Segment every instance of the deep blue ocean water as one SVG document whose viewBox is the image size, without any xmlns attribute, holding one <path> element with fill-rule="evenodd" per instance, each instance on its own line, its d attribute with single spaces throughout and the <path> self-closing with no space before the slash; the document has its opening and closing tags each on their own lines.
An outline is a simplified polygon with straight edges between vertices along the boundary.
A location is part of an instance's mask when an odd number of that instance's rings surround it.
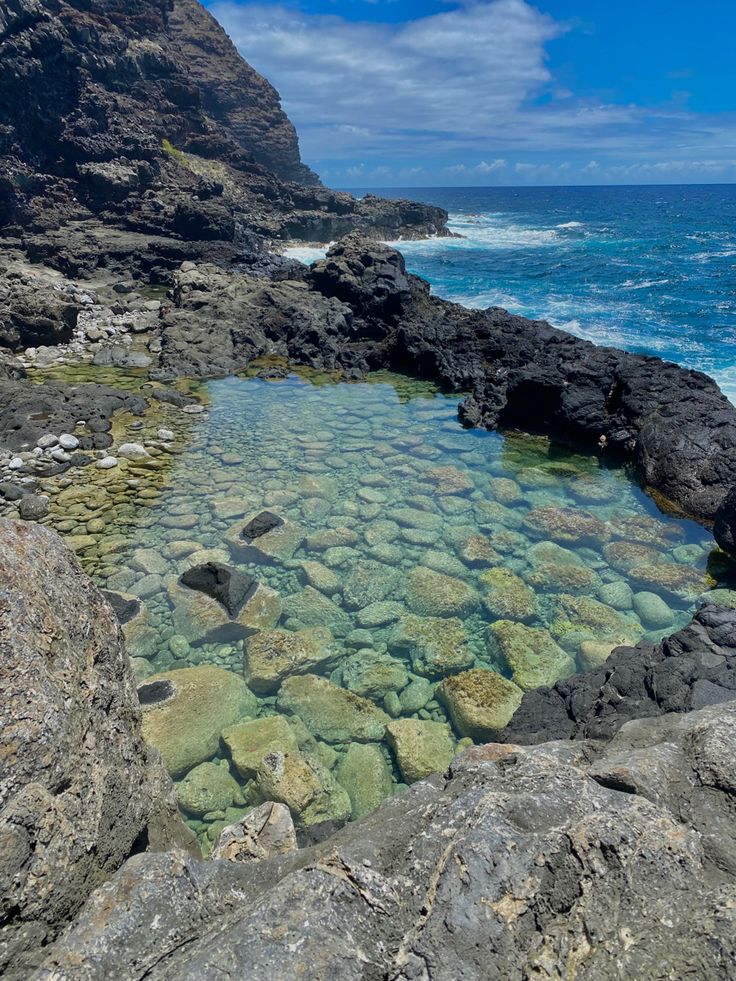
<svg viewBox="0 0 736 981">
<path fill-rule="evenodd" d="M 634 352 L 654 354 L 712 374 L 729 397 L 736 402 L 736 185 L 705 186 L 506 188 L 412 188 L 375 191 L 385 196 L 410 197 L 445 207 L 451 214 L 451 229 L 464 237 L 400 244 L 410 268 L 430 281 L 435 294 L 475 307 L 502 306 L 513 312 L 547 321 L 598 343 L 616 345 Z"/>
</svg>

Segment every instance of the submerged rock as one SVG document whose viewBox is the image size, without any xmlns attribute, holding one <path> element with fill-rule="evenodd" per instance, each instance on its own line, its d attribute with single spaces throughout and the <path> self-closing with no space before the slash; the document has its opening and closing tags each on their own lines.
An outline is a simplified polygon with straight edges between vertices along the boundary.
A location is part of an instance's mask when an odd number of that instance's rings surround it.
<svg viewBox="0 0 736 981">
<path fill-rule="evenodd" d="M 347 792 L 351 802 L 351 820 L 357 820 L 374 811 L 391 793 L 394 786 L 390 767 L 387 760 L 377 746 L 369 744 L 353 744 L 349 746 L 346 754 L 339 763 L 335 772 L 336 779 Z"/>
<path fill-rule="evenodd" d="M 543 536 L 556 542 L 580 544 L 600 544 L 610 538 L 610 532 L 602 520 L 591 513 L 580 508 L 546 506 L 533 509 L 524 517 L 524 526 L 537 537 Z"/>
<path fill-rule="evenodd" d="M 483 601 L 490 615 L 495 618 L 525 621 L 535 618 L 538 612 L 537 601 L 534 592 L 515 574 L 507 569 L 499 567 L 484 572 L 480 577 L 480 582 L 489 589 Z"/>
<path fill-rule="evenodd" d="M 345 821 L 351 814 L 351 803 L 347 791 L 339 785 L 330 772 L 315 758 L 297 751 L 268 753 L 261 761 L 257 769 L 255 779 L 257 790 L 265 800 L 283 803 L 289 808 L 297 826 L 307 826 L 327 821 Z"/>
<path fill-rule="evenodd" d="M 410 784 L 423 779 L 436 772 L 444 770 L 454 757 L 456 752 L 455 745 L 449 726 L 443 723 L 410 719 L 400 719 L 389 722 L 386 728 L 388 742 L 395 754 L 398 765 L 404 780 Z"/>
<path fill-rule="evenodd" d="M 472 612 L 479 606 L 479 596 L 473 588 L 463 581 L 421 566 L 417 566 L 409 574 L 406 598 L 407 604 L 414 613 L 427 617 L 462 617 Z"/>
<path fill-rule="evenodd" d="M 408 675 L 405 665 L 400 661 L 386 654 L 381 654 L 372 650 L 364 649 L 356 652 L 343 661 L 341 667 L 343 685 L 351 692 L 377 701 L 381 699 L 390 691 L 399 691 L 408 684 Z"/>
<path fill-rule="evenodd" d="M 254 515 L 250 515 L 230 528 L 225 535 L 225 541 L 237 559 L 247 562 L 263 562 L 268 563 L 292 558 L 305 536 L 302 530 L 292 522 L 268 511 L 263 511 Z"/>
<path fill-rule="evenodd" d="M 201 817 L 210 812 L 224 810 L 234 804 L 244 804 L 244 799 L 240 787 L 230 774 L 227 764 L 223 766 L 208 761 L 193 768 L 176 786 L 177 802 L 184 811 L 196 817 Z"/>
<path fill-rule="evenodd" d="M 237 722 L 257 714 L 258 702 L 242 677 L 209 664 L 151 676 L 137 691 L 143 711 L 143 733 L 146 740 L 158 749 L 170 774 L 176 778 L 210 758 L 217 752 L 223 731 Z"/>
<path fill-rule="evenodd" d="M 187 572 L 179 579 L 172 577 L 167 580 L 166 589 L 172 608 L 172 618 L 176 631 L 190 643 L 199 644 L 215 640 L 237 639 L 275 626 L 281 616 L 282 604 L 278 593 L 241 572 L 214 562 Z M 198 585 L 194 588 L 187 585 L 203 569 L 227 570 L 227 584 L 207 573 L 204 592 Z M 220 594 L 228 606 L 215 596 Z"/>
<path fill-rule="evenodd" d="M 288 753 L 299 749 L 296 732 L 282 715 L 273 715 L 238 723 L 223 730 L 221 736 L 222 742 L 229 753 L 237 773 L 245 780 L 254 778 L 264 757 L 275 752 Z"/>
<path fill-rule="evenodd" d="M 427 617 L 407 616 L 392 630 L 388 640 L 388 646 L 394 653 L 410 656 L 413 670 L 418 674 L 430 676 L 442 676 L 459 671 L 470 666 L 473 661 L 473 653 L 469 646 L 467 633 L 462 621 L 458 618 Z"/>
<path fill-rule="evenodd" d="M 476 742 L 490 741 L 499 731 L 504 728 L 521 702 L 523 693 L 522 689 L 496 672 L 483 669 L 473 669 L 445 679 L 437 688 L 437 697 L 447 708 L 454 727 L 460 735 L 472 738 Z"/>
<path fill-rule="evenodd" d="M 335 685 L 320 677 L 310 674 L 288 678 L 284 681 L 279 692 L 277 702 L 279 710 L 299 715 L 311 733 L 330 743 L 347 743 L 353 740 L 362 742 L 379 741 L 383 738 L 386 724 L 390 718 L 372 702 Z"/>
<path fill-rule="evenodd" d="M 283 600 L 283 612 L 285 618 L 294 620 L 302 627 L 326 627 L 338 636 L 343 636 L 351 631 L 353 624 L 349 615 L 333 601 L 311 586 L 307 586 L 298 593 L 285 596 Z"/>
<path fill-rule="evenodd" d="M 249 686 L 256 692 L 266 694 L 277 690 L 282 680 L 292 674 L 304 674 L 338 655 L 338 649 L 334 644 L 331 632 L 328 628 L 313 627 L 294 632 L 282 630 L 261 631 L 246 640 L 245 675 Z"/>
<path fill-rule="evenodd" d="M 527 626 L 517 622 L 500 620 L 488 626 L 488 644 L 490 654 L 511 672 L 514 683 L 524 690 L 551 685 L 575 672 L 575 661 L 556 642 L 546 629 Z"/>
</svg>

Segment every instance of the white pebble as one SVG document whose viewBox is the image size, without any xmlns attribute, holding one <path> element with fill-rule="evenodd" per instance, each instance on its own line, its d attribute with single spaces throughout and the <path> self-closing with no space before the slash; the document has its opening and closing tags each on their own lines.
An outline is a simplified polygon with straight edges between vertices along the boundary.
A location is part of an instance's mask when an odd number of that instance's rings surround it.
<svg viewBox="0 0 736 981">
<path fill-rule="evenodd" d="M 146 450 L 141 444 L 131 442 L 122 444 L 118 449 L 118 454 L 120 457 L 132 459 L 139 458 L 144 458 L 150 456 Z"/>
<path fill-rule="evenodd" d="M 58 442 L 64 450 L 73 450 L 79 448 L 79 442 L 78 438 L 71 434 L 67 433 L 64 433 L 60 435 Z"/>
<path fill-rule="evenodd" d="M 97 460 L 96 467 L 102 469 L 110 469 L 115 467 L 118 465 L 118 461 L 115 457 L 111 456 L 106 456 L 101 459 Z"/>
<path fill-rule="evenodd" d="M 157 435 L 158 439 L 164 442 L 171 442 L 175 440 L 175 435 L 172 431 L 167 429 L 162 428 L 157 431 Z"/>
<path fill-rule="evenodd" d="M 37 440 L 37 446 L 43 450 L 48 449 L 58 444 L 59 440 L 57 436 L 53 434 L 46 434 Z"/>
<path fill-rule="evenodd" d="M 16 457 L 11 459 L 8 465 L 8 468 L 13 471 L 19 470 L 24 466 L 24 462 L 20 457 Z"/>
</svg>

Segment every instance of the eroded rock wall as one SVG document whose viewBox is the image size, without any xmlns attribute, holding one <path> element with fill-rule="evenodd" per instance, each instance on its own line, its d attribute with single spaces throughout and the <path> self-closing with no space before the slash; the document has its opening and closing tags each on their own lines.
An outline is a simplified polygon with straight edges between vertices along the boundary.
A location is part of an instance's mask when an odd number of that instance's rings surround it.
<svg viewBox="0 0 736 981">
<path fill-rule="evenodd" d="M 3 520 L 1 524 L 0 577 L 0 973 L 9 978 L 27 978 L 48 944 L 78 911 L 90 893 L 113 874 L 133 852 L 193 845 L 193 840 L 178 816 L 172 785 L 156 751 L 145 745 L 141 734 L 140 711 L 130 666 L 113 612 L 56 534 L 35 524 Z"/>
</svg>

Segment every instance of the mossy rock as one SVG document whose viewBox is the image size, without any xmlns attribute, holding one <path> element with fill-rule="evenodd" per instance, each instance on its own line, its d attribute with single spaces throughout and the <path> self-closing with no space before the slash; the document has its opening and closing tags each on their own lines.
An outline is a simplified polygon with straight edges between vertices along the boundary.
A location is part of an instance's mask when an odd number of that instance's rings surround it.
<svg viewBox="0 0 736 981">
<path fill-rule="evenodd" d="M 230 773 L 228 767 L 211 762 L 205 762 L 193 768 L 176 786 L 177 801 L 182 810 L 196 817 L 202 817 L 211 811 L 221 811 L 235 804 L 243 805 L 245 801 L 240 786 Z"/>
<path fill-rule="evenodd" d="M 651 545 L 665 550 L 682 541 L 684 535 L 682 527 L 678 524 L 668 524 L 648 515 L 616 515 L 611 519 L 610 524 L 615 536 L 644 545 Z"/>
<path fill-rule="evenodd" d="M 527 575 L 527 582 L 536 589 L 547 591 L 583 592 L 588 593 L 600 586 L 600 580 L 597 574 L 585 565 L 569 564 L 539 564 Z"/>
<path fill-rule="evenodd" d="M 588 596 L 579 596 L 563 593 L 557 597 L 557 616 L 549 628 L 554 637 L 560 636 L 569 629 L 567 624 L 572 624 L 575 628 L 591 631 L 596 640 L 611 639 L 623 644 L 637 642 L 643 632 L 639 622 Z"/>
<path fill-rule="evenodd" d="M 668 562 L 660 562 L 646 565 L 636 565 L 630 569 L 629 576 L 634 583 L 648 590 L 664 594 L 679 603 L 690 603 L 708 587 L 715 585 L 715 581 L 705 573 L 686 565 Z"/>
<path fill-rule="evenodd" d="M 349 633 L 353 626 L 350 616 L 340 607 L 330 599 L 311 586 L 307 586 L 297 593 L 285 596 L 283 600 L 283 609 L 284 617 L 293 619 L 304 627 L 326 627 L 339 637 Z"/>
<path fill-rule="evenodd" d="M 337 743 L 382 741 L 389 717 L 371 701 L 354 694 L 318 676 L 308 674 L 287 678 L 283 683 L 278 696 L 277 703 L 279 710 L 298 715 L 312 734 L 330 743 Z"/>
<path fill-rule="evenodd" d="M 349 572 L 343 584 L 343 600 L 347 609 L 358 610 L 389 598 L 393 600 L 401 598 L 403 591 L 403 577 L 400 571 L 389 567 L 377 561 L 365 560 L 356 563 Z"/>
<path fill-rule="evenodd" d="M 476 742 L 488 741 L 494 738 L 496 732 L 506 726 L 521 702 L 523 693 L 520 687 L 496 672 L 478 668 L 467 671 L 445 679 L 437 688 L 437 697 L 446 707 L 455 728 L 459 735 L 472 738 Z"/>
<path fill-rule="evenodd" d="M 390 691 L 399 691 L 408 684 L 408 674 L 405 666 L 401 661 L 386 654 L 382 654 L 369 649 L 363 649 L 348 657 L 342 664 L 342 682 L 347 689 L 355 694 L 379 701 Z"/>
<path fill-rule="evenodd" d="M 405 782 L 409 784 L 425 778 L 433 773 L 445 770 L 456 754 L 456 747 L 449 726 L 443 723 L 413 719 L 396 719 L 387 725 L 387 739 L 396 757 L 398 765 Z"/>
<path fill-rule="evenodd" d="M 222 734 L 222 741 L 230 755 L 234 766 L 240 776 L 245 780 L 254 778 L 261 760 L 271 752 L 291 752 L 300 748 L 294 730 L 283 716 L 274 715 L 246 721 L 225 729 Z"/>
<path fill-rule="evenodd" d="M 542 686 L 550 686 L 575 672 L 575 661 L 555 641 L 547 630 L 539 627 L 531 627 L 514 621 L 500 620 L 488 626 L 488 643 L 491 656 L 497 658 L 511 672 L 514 683 L 526 691 Z"/>
<path fill-rule="evenodd" d="M 407 655 L 411 658 L 413 671 L 418 674 L 431 677 L 443 676 L 465 669 L 473 663 L 474 657 L 469 645 L 466 628 L 459 618 L 446 618 L 407 616 L 394 628 L 388 639 L 388 648 L 396 654 Z"/>
<path fill-rule="evenodd" d="M 276 691 L 284 678 L 292 674 L 303 674 L 324 663 L 337 655 L 338 649 L 334 643 L 331 631 L 324 627 L 311 627 L 294 632 L 282 630 L 261 631 L 246 640 L 245 673 L 249 686 L 258 694 L 268 694 Z"/>
<path fill-rule="evenodd" d="M 479 604 L 479 597 L 476 590 L 461 580 L 435 571 L 422 566 L 417 566 L 409 574 L 406 600 L 409 607 L 416 614 L 428 617 L 456 617 L 465 616 L 476 610 Z"/>
<path fill-rule="evenodd" d="M 318 759 L 297 750 L 285 753 L 279 752 L 270 753 L 261 760 L 255 780 L 258 793 L 264 801 L 273 801 L 284 804 L 290 809 L 295 825 L 303 827 L 328 821 L 345 821 L 351 816 L 352 804 L 348 793 Z"/>
<path fill-rule="evenodd" d="M 533 619 L 538 613 L 537 601 L 534 592 L 513 572 L 504 568 L 498 567 L 486 571 L 480 576 L 480 580 L 489 591 L 484 598 L 484 604 L 490 615 L 496 618 L 526 621 Z"/>
<path fill-rule="evenodd" d="M 175 779 L 216 754 L 222 732 L 236 723 L 256 715 L 259 708 L 257 700 L 241 676 L 209 664 L 151 676 L 138 690 L 142 708 L 143 738 L 159 750 L 170 775 Z"/>
<path fill-rule="evenodd" d="M 386 798 L 392 794 L 394 786 L 391 769 L 384 755 L 377 746 L 370 744 L 351 744 L 345 756 L 340 760 L 335 773 L 336 779 L 347 792 L 351 802 L 351 819 L 356 820 L 372 812 Z"/>
<path fill-rule="evenodd" d="M 523 523 L 525 528 L 533 535 L 562 543 L 587 544 L 599 545 L 610 538 L 610 530 L 600 518 L 581 508 L 547 506 L 535 508 L 526 515 Z"/>
</svg>

